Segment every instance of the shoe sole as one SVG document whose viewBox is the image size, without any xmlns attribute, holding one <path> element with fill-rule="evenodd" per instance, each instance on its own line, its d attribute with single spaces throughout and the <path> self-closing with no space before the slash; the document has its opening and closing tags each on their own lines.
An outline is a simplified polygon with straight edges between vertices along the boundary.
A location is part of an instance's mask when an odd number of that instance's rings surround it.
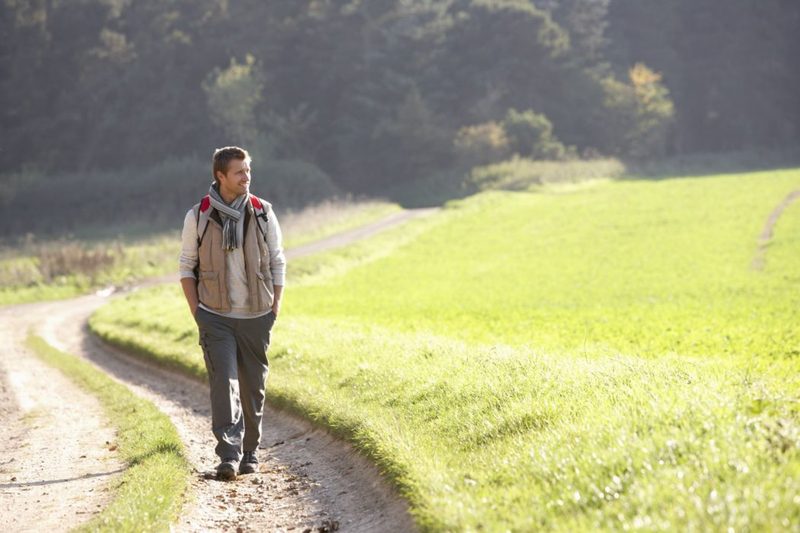
<svg viewBox="0 0 800 533">
<path fill-rule="evenodd" d="M 236 477 L 236 471 L 232 469 L 221 469 L 217 471 L 217 478 L 223 480 L 234 480 Z"/>
<path fill-rule="evenodd" d="M 248 474 L 252 474 L 257 472 L 257 466 L 252 465 L 249 465 L 245 466 L 241 466 L 239 470 L 239 474 L 245 475 Z"/>
</svg>

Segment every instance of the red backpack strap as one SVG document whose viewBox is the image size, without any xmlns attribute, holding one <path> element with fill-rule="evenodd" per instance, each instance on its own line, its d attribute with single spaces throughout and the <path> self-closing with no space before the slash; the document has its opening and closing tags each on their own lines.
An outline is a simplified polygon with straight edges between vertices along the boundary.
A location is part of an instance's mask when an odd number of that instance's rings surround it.
<svg viewBox="0 0 800 533">
<path fill-rule="evenodd" d="M 201 199 L 200 203 L 195 205 L 195 213 L 197 221 L 197 231 L 198 239 L 197 237 L 198 249 L 201 243 L 208 225 L 209 216 L 211 212 L 210 208 L 211 204 L 209 195 L 206 195 Z"/>
</svg>

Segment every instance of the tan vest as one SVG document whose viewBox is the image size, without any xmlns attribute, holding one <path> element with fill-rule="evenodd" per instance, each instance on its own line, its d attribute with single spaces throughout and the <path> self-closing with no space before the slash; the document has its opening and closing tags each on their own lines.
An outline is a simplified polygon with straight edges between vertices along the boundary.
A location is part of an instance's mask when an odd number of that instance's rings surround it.
<svg viewBox="0 0 800 533">
<path fill-rule="evenodd" d="M 210 216 L 198 250 L 198 295 L 200 302 L 212 310 L 222 313 L 231 312 L 231 305 L 228 294 L 226 254 L 222 246 L 222 227 L 215 216 Z M 257 226 L 252 205 L 248 202 L 245 217 L 244 239 L 243 250 L 249 298 L 250 312 L 264 312 L 270 309 L 273 303 L 274 290 L 271 272 L 269 268 L 269 253 L 261 231 Z M 200 204 L 195 205 L 196 214 Z M 265 204 L 265 210 L 269 208 L 269 204 Z"/>
</svg>

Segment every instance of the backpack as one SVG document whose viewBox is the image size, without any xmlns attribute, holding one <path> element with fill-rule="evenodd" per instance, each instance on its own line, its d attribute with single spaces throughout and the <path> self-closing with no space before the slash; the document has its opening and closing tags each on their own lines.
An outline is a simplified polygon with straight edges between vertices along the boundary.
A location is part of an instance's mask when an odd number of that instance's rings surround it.
<svg viewBox="0 0 800 533">
<path fill-rule="evenodd" d="M 195 206 L 195 217 L 197 221 L 197 233 L 198 237 L 197 242 L 199 248 L 207 228 L 211 210 L 211 204 L 209 195 L 205 195 L 201 200 L 201 202 Z M 250 202 L 253 207 L 258 227 L 263 238 L 265 245 L 267 244 L 267 227 L 268 219 L 267 212 L 270 204 L 254 195 L 250 194 L 249 197 Z"/>
</svg>

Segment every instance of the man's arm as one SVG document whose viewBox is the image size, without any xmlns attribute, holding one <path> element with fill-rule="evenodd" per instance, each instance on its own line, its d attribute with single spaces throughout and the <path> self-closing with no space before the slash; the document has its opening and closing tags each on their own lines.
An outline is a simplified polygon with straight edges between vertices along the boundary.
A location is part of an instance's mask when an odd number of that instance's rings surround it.
<svg viewBox="0 0 800 533">
<path fill-rule="evenodd" d="M 181 285 L 192 315 L 195 315 L 199 303 L 196 279 L 194 278 L 181 278 Z"/>
<path fill-rule="evenodd" d="M 283 285 L 273 285 L 274 291 L 274 298 L 272 308 L 273 314 L 277 319 L 280 310 L 282 294 L 283 290 Z"/>
<path fill-rule="evenodd" d="M 185 216 L 182 234 L 182 246 L 179 261 L 180 282 L 192 315 L 195 315 L 199 301 L 197 287 L 197 281 L 195 277 L 194 270 L 198 261 L 197 230 L 197 221 L 195 217 L 194 210 L 190 209 Z"/>
<path fill-rule="evenodd" d="M 272 308 L 273 312 L 276 318 L 280 311 L 282 297 L 285 283 L 286 261 L 285 255 L 282 246 L 282 233 L 276 216 L 273 210 L 270 209 L 269 218 L 272 223 L 268 225 L 267 238 L 267 242 L 269 254 L 270 270 L 273 278 L 274 298 Z"/>
</svg>

